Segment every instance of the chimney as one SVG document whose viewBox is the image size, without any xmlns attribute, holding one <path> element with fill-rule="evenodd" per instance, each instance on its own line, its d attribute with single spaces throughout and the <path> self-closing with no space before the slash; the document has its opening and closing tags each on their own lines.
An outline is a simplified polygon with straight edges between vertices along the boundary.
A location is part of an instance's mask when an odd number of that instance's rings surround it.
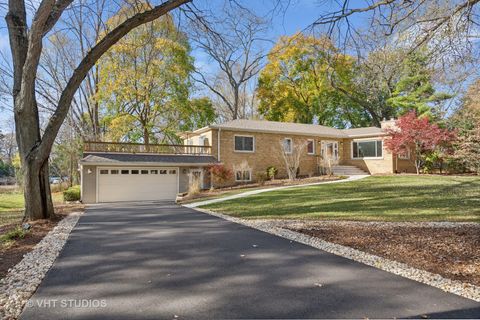
<svg viewBox="0 0 480 320">
<path fill-rule="evenodd" d="M 394 118 L 386 120 L 385 118 L 380 122 L 381 125 L 381 129 L 385 129 L 395 127 L 395 123 L 396 119 Z"/>
</svg>

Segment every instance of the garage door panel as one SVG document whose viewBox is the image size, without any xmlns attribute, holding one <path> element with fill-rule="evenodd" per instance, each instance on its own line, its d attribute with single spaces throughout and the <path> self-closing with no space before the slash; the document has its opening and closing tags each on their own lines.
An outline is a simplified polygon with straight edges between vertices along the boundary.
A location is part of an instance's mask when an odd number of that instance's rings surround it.
<svg viewBox="0 0 480 320">
<path fill-rule="evenodd" d="M 157 200 L 174 200 L 177 194 L 178 186 L 178 168 L 173 168 L 158 167 L 152 168 L 129 168 L 125 167 L 117 168 L 111 168 L 103 167 L 98 169 L 98 202 L 136 201 Z M 128 174 L 122 174 L 122 170 L 128 170 Z M 148 170 L 148 174 L 142 174 L 142 170 Z M 132 174 L 132 170 L 135 170 L 139 174 Z"/>
</svg>

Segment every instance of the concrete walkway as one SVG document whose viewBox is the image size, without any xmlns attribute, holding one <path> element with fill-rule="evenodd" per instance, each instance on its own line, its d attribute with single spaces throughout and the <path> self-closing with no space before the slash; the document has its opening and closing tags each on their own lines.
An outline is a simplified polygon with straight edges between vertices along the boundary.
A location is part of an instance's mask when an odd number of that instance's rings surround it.
<svg viewBox="0 0 480 320">
<path fill-rule="evenodd" d="M 242 198 L 247 196 L 259 194 L 261 193 L 275 191 L 290 188 L 294 188 L 310 186 L 326 184 L 344 183 L 347 182 L 359 180 L 370 176 L 368 175 L 353 175 L 345 179 L 331 181 L 319 182 L 298 185 L 288 186 L 284 186 L 261 189 L 248 191 L 241 193 L 229 196 L 213 199 L 191 203 L 183 205 L 188 208 L 193 208 L 211 204 L 225 201 L 235 199 Z"/>
</svg>

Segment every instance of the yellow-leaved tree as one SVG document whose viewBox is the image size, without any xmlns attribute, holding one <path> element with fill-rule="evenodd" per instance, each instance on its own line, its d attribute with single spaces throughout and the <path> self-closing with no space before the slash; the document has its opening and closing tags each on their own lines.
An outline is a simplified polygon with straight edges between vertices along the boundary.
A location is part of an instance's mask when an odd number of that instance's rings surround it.
<svg viewBox="0 0 480 320">
<path fill-rule="evenodd" d="M 146 144 L 175 140 L 174 132 L 171 128 L 171 123 L 180 123 L 183 117 L 190 113 L 189 91 L 191 86 L 190 74 L 193 70 L 193 59 L 190 54 L 190 49 L 186 35 L 177 29 L 171 16 L 167 14 L 151 22 L 138 27 L 130 32 L 108 51 L 98 63 L 100 74 L 99 90 L 96 98 L 104 110 L 103 122 L 106 129 L 106 137 L 113 141 L 121 141 L 142 142 Z M 108 21 L 108 27 L 113 28 L 122 22 L 126 16 L 131 15 L 132 8 L 126 8 Z"/>
<path fill-rule="evenodd" d="M 340 52 L 328 38 L 311 36 L 300 33 L 290 36 L 281 37 L 268 56 L 268 63 L 260 73 L 257 93 L 260 101 L 259 112 L 268 120 L 311 123 L 316 119 L 320 125 L 342 126 L 346 121 L 353 122 L 349 117 L 359 110 L 352 110 L 353 104 L 332 86 L 332 82 L 341 81 L 344 86 L 352 81 L 355 67 L 355 62 L 353 58 Z"/>
</svg>

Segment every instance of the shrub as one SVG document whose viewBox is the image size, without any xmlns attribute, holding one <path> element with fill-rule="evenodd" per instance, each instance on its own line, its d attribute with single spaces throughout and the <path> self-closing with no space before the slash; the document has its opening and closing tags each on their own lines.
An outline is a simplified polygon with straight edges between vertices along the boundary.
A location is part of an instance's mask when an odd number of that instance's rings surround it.
<svg viewBox="0 0 480 320">
<path fill-rule="evenodd" d="M 225 183 L 227 181 L 233 177 L 233 173 L 232 171 L 221 164 L 215 164 L 210 167 L 210 172 L 215 181 L 221 184 Z"/>
<path fill-rule="evenodd" d="M 79 201 L 80 199 L 80 187 L 79 185 L 68 188 L 67 190 L 63 191 L 63 195 L 64 201 Z"/>
<path fill-rule="evenodd" d="M 278 171 L 276 167 L 274 166 L 269 166 L 266 170 L 266 174 L 269 179 L 274 180 L 276 175 L 277 175 Z"/>
<path fill-rule="evenodd" d="M 264 185 L 266 180 L 268 180 L 268 177 L 266 173 L 264 172 L 257 172 L 255 175 L 256 180 L 260 185 Z"/>
<path fill-rule="evenodd" d="M 17 226 L 17 227 L 7 232 L 0 237 L 0 242 L 8 242 L 19 239 L 23 239 L 27 233 L 28 232 L 19 226 Z"/>
</svg>

